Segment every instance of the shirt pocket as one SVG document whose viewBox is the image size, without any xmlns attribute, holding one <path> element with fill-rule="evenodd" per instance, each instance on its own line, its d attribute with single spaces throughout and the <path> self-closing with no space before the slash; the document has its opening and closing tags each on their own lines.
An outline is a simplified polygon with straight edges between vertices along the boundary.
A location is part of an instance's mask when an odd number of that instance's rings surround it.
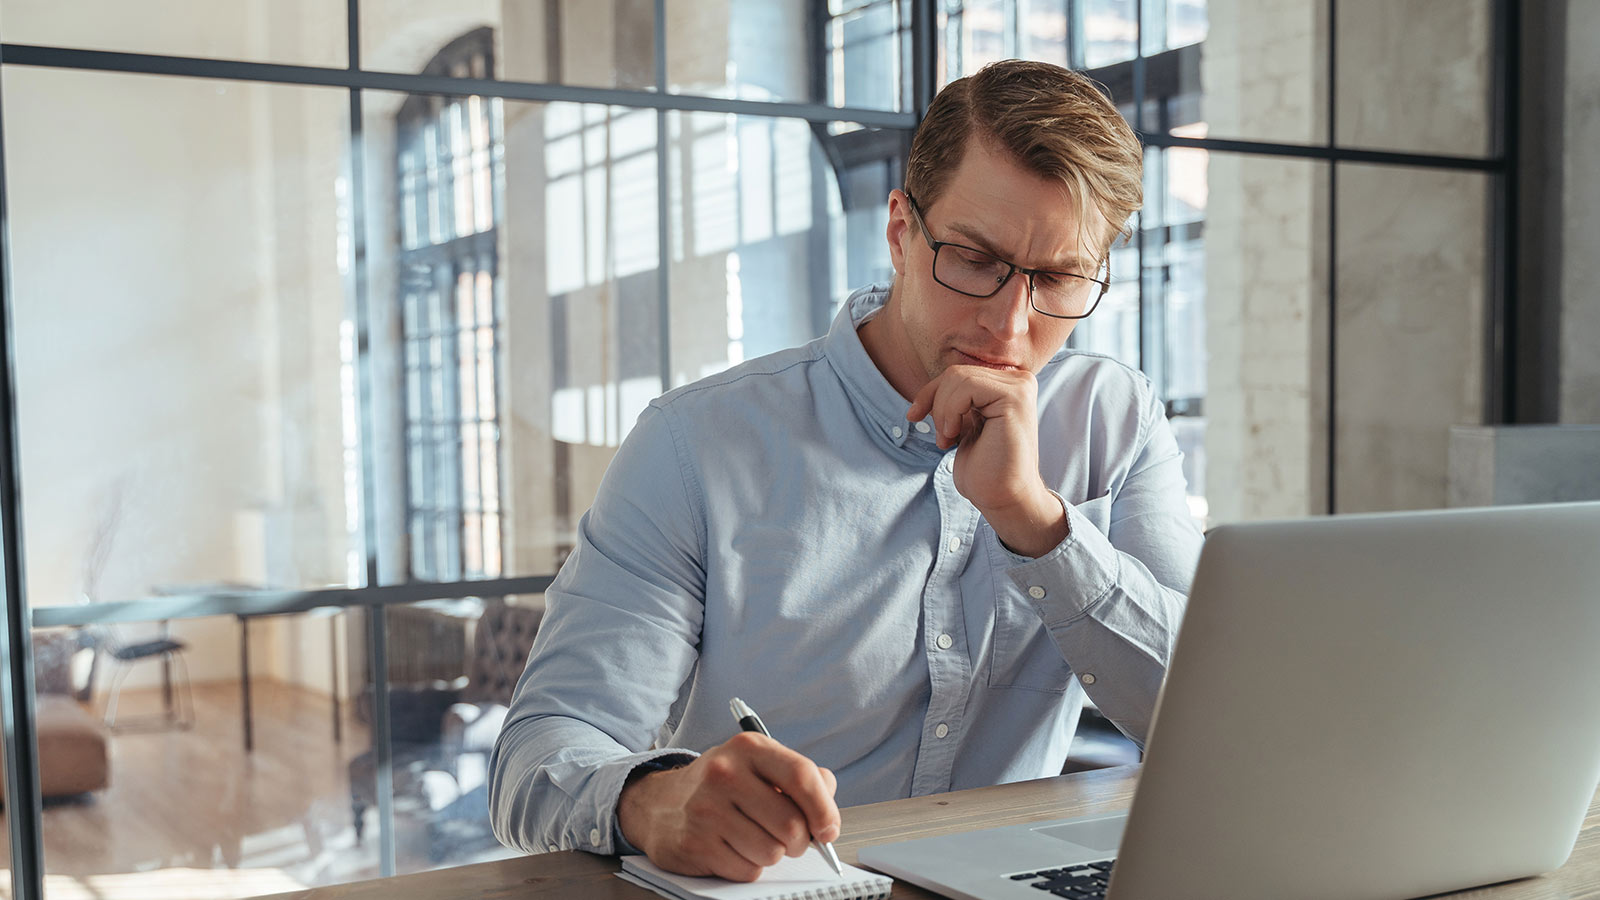
<svg viewBox="0 0 1600 900">
<path fill-rule="evenodd" d="M 1034 601 L 1010 577 L 1005 563 L 994 568 L 995 619 L 987 685 L 993 688 L 1011 688 L 1063 694 L 1073 682 L 1073 671 L 1046 628 Z M 1096 529 L 1105 532 L 1109 524 L 1111 497 L 1105 496 L 1073 505 Z"/>
<path fill-rule="evenodd" d="M 1012 584 L 995 593 L 995 622 L 988 678 L 988 687 L 1030 690 L 1062 694 L 1072 682 L 1072 671 L 1046 629 L 1041 618 L 1026 596 Z"/>
</svg>

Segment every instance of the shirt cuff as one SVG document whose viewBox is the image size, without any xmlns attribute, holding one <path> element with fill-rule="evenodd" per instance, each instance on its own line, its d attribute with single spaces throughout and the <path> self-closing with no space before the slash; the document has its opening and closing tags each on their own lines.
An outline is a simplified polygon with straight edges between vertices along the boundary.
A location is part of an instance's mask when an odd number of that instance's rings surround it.
<svg viewBox="0 0 1600 900">
<path fill-rule="evenodd" d="M 1037 558 L 1022 556 L 1011 551 L 991 533 L 995 543 L 1010 562 L 1007 573 L 1012 580 L 1033 603 L 1047 627 L 1063 626 L 1085 615 L 1112 590 L 1118 580 L 1121 567 L 1120 554 L 1105 535 L 1086 517 L 1057 493 L 1051 492 L 1062 504 L 1070 526 L 1068 536 L 1047 554 Z"/>
<path fill-rule="evenodd" d="M 615 791 L 610 793 L 611 799 L 610 812 L 612 848 L 597 850 L 622 855 L 637 855 L 643 852 L 625 838 L 621 829 L 617 809 L 621 791 L 633 775 L 682 767 L 698 759 L 698 754 L 680 750 L 663 750 L 636 761 L 628 768 L 624 777 L 618 784 Z"/>
</svg>

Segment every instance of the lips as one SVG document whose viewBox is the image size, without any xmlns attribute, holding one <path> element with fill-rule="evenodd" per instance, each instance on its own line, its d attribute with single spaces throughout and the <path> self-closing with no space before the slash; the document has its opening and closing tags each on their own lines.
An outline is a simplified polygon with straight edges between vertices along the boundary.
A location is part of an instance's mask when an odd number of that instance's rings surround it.
<svg viewBox="0 0 1600 900">
<path fill-rule="evenodd" d="M 959 350 L 952 350 L 958 358 L 958 364 L 971 365 L 1000 370 L 1011 370 L 1020 368 L 1019 365 L 1002 360 L 978 356 Z"/>
</svg>

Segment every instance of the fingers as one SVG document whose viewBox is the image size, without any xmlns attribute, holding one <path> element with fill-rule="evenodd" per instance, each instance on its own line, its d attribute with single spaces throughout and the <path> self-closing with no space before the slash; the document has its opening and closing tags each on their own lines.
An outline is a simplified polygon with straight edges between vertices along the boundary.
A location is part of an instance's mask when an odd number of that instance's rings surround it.
<svg viewBox="0 0 1600 900">
<path fill-rule="evenodd" d="M 713 751 L 700 759 L 699 785 L 684 803 L 685 820 L 681 844 L 683 855 L 731 880 L 751 880 L 764 867 L 773 865 L 787 853 L 792 842 L 803 850 L 806 838 L 805 821 L 794 805 L 758 776 L 742 753 Z M 786 833 L 783 826 L 783 808 L 786 804 L 789 823 Z M 784 834 L 775 838 L 774 830 Z"/>
<path fill-rule="evenodd" d="M 969 377 L 964 373 L 951 369 L 928 383 L 918 394 L 907 414 L 908 420 L 918 421 L 931 415 L 937 444 L 942 450 L 956 445 L 968 432 L 975 422 L 981 422 L 982 416 L 974 413 L 993 401 L 997 393 L 993 385 L 984 382 L 981 375 Z"/>
<path fill-rule="evenodd" d="M 833 795 L 836 785 L 834 774 L 763 734 L 741 733 L 682 769 L 649 775 L 632 787 L 668 792 L 653 803 L 668 824 L 658 841 L 655 834 L 646 835 L 647 843 L 634 842 L 663 867 L 686 874 L 713 874 L 735 881 L 750 881 L 786 855 L 801 856 L 813 838 L 828 841 L 838 838 L 840 821 Z M 622 803 L 634 795 L 624 792 Z"/>
<path fill-rule="evenodd" d="M 818 770 L 824 780 L 826 789 L 830 797 L 836 793 L 837 785 L 836 778 L 832 770 L 826 767 L 819 767 Z"/>
<path fill-rule="evenodd" d="M 757 879 L 765 866 L 749 859 L 728 840 L 719 837 L 708 840 L 704 846 L 695 848 L 685 847 L 681 858 L 671 857 L 656 861 L 668 870 L 695 876 L 710 875 L 738 882 L 749 882 Z"/>
<path fill-rule="evenodd" d="M 972 366 L 952 366 L 926 384 L 916 395 L 907 411 L 908 421 L 918 421 L 931 415 L 939 448 L 945 449 L 976 438 L 987 419 L 1014 413 L 1025 418 L 1030 415 L 1034 404 L 1033 393 L 1037 388 L 1031 373 L 1013 370 L 994 370 Z"/>
<path fill-rule="evenodd" d="M 758 826 L 764 837 L 776 842 L 781 855 L 797 856 L 803 853 L 811 840 L 812 834 L 806 815 L 794 800 L 760 779 L 756 779 L 751 791 L 738 794 L 734 801 L 737 809 Z"/>
<path fill-rule="evenodd" d="M 932 409 L 934 396 L 937 390 L 939 378 L 930 381 L 920 389 L 913 399 L 906 416 L 908 421 L 918 421 L 926 417 Z"/>
<path fill-rule="evenodd" d="M 748 735 L 763 740 L 753 748 L 750 757 L 756 776 L 782 793 L 782 797 L 802 813 L 808 837 L 828 842 L 837 839 L 840 827 L 840 816 L 833 798 L 834 785 L 821 774 L 823 770 L 808 758 L 771 740 L 758 735 Z M 785 835 L 774 834 L 782 841 Z"/>
</svg>

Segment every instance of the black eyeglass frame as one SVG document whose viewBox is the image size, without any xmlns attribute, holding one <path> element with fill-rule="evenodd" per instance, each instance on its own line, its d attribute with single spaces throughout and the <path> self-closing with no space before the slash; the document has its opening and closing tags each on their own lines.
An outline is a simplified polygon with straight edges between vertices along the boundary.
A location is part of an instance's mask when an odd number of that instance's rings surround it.
<svg viewBox="0 0 1600 900">
<path fill-rule="evenodd" d="M 987 298 L 999 293 L 1015 274 L 1022 273 L 1027 277 L 1029 305 L 1035 312 L 1048 317 L 1060 319 L 1079 320 L 1086 318 L 1094 312 L 1110 287 L 1109 270 L 1105 280 L 1071 273 L 1051 270 L 1023 268 L 990 252 L 958 243 L 935 240 L 927 228 L 918 203 L 908 191 L 904 191 L 909 207 L 926 242 L 935 255 L 930 268 L 935 281 L 941 285 L 962 295 L 977 298 Z M 947 246 L 988 257 L 1009 267 L 1007 274 L 997 282 L 995 288 L 987 294 L 979 294 L 963 290 L 945 282 L 937 275 L 937 261 L 940 250 Z M 1066 315 L 1048 312 L 1039 308 L 1034 300 L 1035 288 L 1033 279 L 1038 273 L 1058 277 L 1079 279 L 1100 285 L 1100 290 L 1086 311 L 1079 315 Z"/>
</svg>

